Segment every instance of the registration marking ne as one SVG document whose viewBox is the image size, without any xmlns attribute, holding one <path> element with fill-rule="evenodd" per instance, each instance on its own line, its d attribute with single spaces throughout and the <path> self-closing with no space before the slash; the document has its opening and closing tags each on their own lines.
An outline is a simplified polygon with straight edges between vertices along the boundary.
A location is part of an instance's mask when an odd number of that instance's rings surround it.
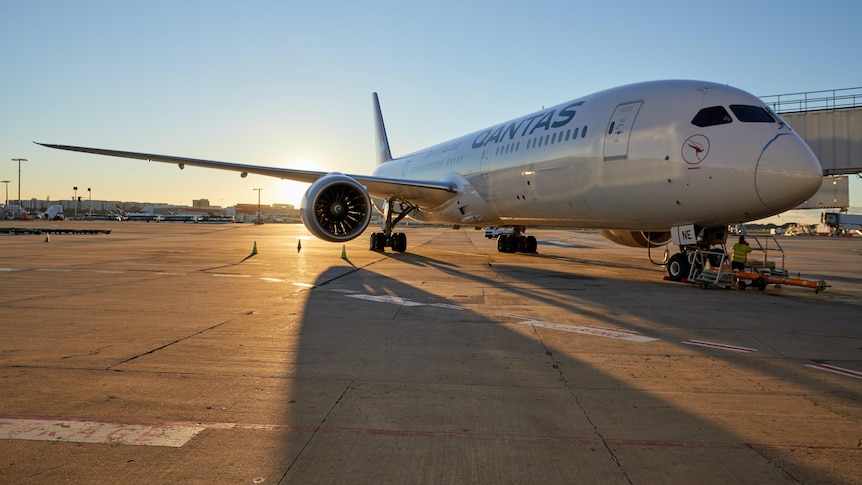
<svg viewBox="0 0 862 485">
<path fill-rule="evenodd" d="M 100 443 L 176 447 L 180 447 L 206 428 L 201 426 L 136 424 L 35 418 L 16 418 L 0 417 L 0 439 L 9 439 L 90 443 Z"/>
</svg>

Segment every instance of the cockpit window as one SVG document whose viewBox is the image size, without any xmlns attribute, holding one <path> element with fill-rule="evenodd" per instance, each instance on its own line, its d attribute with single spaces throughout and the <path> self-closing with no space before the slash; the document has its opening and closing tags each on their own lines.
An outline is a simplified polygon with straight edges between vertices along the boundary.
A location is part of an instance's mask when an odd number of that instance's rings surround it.
<svg viewBox="0 0 862 485">
<path fill-rule="evenodd" d="M 730 115 L 724 107 L 720 106 L 715 106 L 702 109 L 698 112 L 691 122 L 698 127 L 704 127 L 730 123 L 733 121 Z"/>
<path fill-rule="evenodd" d="M 766 123 L 772 123 L 776 122 L 775 118 L 771 115 L 767 109 L 759 106 L 741 105 L 730 105 L 730 108 L 739 121 L 743 122 Z"/>
</svg>

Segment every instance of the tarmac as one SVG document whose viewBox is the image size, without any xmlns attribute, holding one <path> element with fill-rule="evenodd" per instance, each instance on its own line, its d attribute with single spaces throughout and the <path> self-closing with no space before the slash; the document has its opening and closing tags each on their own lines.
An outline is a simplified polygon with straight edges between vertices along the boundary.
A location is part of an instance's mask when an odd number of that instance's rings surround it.
<svg viewBox="0 0 862 485">
<path fill-rule="evenodd" d="M 593 232 L 535 229 L 539 254 L 502 254 L 479 230 L 408 226 L 406 254 L 369 252 L 366 235 L 344 245 L 315 240 L 301 225 L 216 225 L 62 221 L 43 226 L 110 229 L 111 234 L 0 235 L 0 483 L 456 483 L 783 484 L 862 484 L 862 238 L 780 238 L 789 271 L 829 283 L 825 292 L 788 286 L 741 290 L 669 282 L 642 250 L 615 245 Z"/>
</svg>

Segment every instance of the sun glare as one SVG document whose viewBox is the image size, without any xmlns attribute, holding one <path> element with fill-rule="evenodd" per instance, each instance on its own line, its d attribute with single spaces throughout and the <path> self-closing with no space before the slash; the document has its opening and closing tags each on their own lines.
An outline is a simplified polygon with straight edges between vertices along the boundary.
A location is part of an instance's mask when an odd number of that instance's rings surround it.
<svg viewBox="0 0 862 485">
<path fill-rule="evenodd" d="M 276 185 L 275 195 L 273 203 L 293 204 L 297 208 L 299 208 L 302 197 L 310 184 L 286 180 L 279 180 Z M 282 165 L 293 169 L 302 170 L 325 171 L 318 162 L 308 159 L 296 159 Z"/>
</svg>

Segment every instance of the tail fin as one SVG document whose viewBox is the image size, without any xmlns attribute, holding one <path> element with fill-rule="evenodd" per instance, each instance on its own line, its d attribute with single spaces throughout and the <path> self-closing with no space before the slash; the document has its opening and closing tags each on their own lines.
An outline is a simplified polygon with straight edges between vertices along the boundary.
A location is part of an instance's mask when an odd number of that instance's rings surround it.
<svg viewBox="0 0 862 485">
<path fill-rule="evenodd" d="M 378 165 L 385 163 L 393 159 L 392 157 L 386 132 L 383 120 L 379 101 L 377 93 L 373 93 L 373 98 L 375 122 L 375 130 L 377 149 L 377 159 Z"/>
</svg>

